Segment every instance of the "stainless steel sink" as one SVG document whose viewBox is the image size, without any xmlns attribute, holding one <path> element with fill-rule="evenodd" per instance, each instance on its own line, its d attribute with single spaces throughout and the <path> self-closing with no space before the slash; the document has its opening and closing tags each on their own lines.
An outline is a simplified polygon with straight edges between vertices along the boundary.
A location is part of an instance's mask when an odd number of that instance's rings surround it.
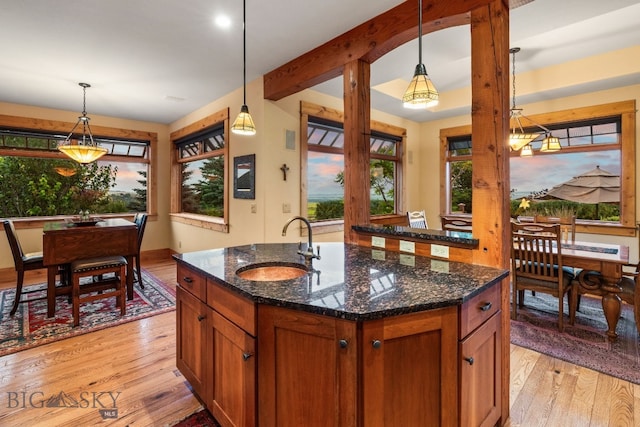
<svg viewBox="0 0 640 427">
<path fill-rule="evenodd" d="M 254 281 L 279 281 L 295 279 L 304 276 L 308 271 L 304 265 L 295 263 L 278 263 L 268 262 L 266 263 L 258 263 L 249 265 L 241 268 L 236 271 L 236 275 L 242 279 Z"/>
</svg>

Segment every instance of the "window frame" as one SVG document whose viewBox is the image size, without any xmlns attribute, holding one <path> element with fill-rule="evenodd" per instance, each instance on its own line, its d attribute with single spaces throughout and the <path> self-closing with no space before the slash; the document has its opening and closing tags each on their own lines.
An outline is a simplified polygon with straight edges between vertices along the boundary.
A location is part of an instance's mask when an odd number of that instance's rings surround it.
<svg viewBox="0 0 640 427">
<path fill-rule="evenodd" d="M 301 137 L 300 162 L 301 167 L 300 182 L 300 213 L 305 214 L 308 208 L 308 190 L 307 186 L 308 168 L 308 157 L 309 147 L 307 139 L 307 133 L 309 117 L 314 117 L 319 119 L 344 125 L 344 113 L 338 110 L 305 101 L 300 101 L 300 133 Z M 404 209 L 404 182 L 403 184 L 406 140 L 406 129 L 377 121 L 371 119 L 370 130 L 398 138 L 396 150 L 395 193 L 395 214 L 369 216 L 383 222 L 389 218 L 397 218 Z M 315 233 L 327 233 L 344 231 L 344 219 L 331 220 L 311 223 Z M 313 151 L 324 152 L 334 152 L 335 150 L 328 147 Z M 376 159 L 380 157 L 371 152 L 371 159 Z"/>
<path fill-rule="evenodd" d="M 635 236 L 636 224 L 636 185 L 635 181 L 636 159 L 636 113 L 635 100 L 623 101 L 586 107 L 582 107 L 528 116 L 535 122 L 547 127 L 586 121 L 595 121 L 606 118 L 619 118 L 621 125 L 620 150 L 621 161 L 621 199 L 620 208 L 621 214 L 619 223 L 609 223 L 581 220 L 577 221 L 577 230 L 584 233 L 629 236 Z M 448 143 L 449 139 L 471 134 L 471 125 L 464 125 L 440 130 L 440 215 L 450 215 L 449 210 L 448 155 Z M 578 146 L 567 149 L 574 151 L 584 151 L 599 150 L 604 148 L 596 146 L 590 147 Z M 472 155 L 467 156 L 455 156 L 456 160 L 471 160 Z M 511 152 L 509 156 L 519 156 L 518 152 Z"/>
<path fill-rule="evenodd" d="M 157 156 L 158 134 L 154 132 L 142 131 L 130 129 L 91 125 L 93 138 L 118 139 L 125 141 L 148 141 L 148 154 L 146 158 L 114 155 L 104 155 L 99 161 L 106 161 L 140 163 L 148 164 L 147 177 L 147 214 L 151 217 L 157 216 Z M 35 132 L 55 133 L 67 135 L 72 129 L 75 123 L 55 120 L 5 115 L 0 115 L 0 127 L 3 128 Z M 69 158 L 62 152 L 33 149 L 26 149 L 2 147 L 0 153 L 4 156 L 42 158 L 51 158 L 65 160 Z M 65 215 L 51 216 L 28 217 L 29 224 L 36 227 L 40 227 L 46 222 L 59 219 Z M 104 217 L 114 217 L 131 216 L 131 213 L 121 213 L 117 214 L 100 214 Z"/>
<path fill-rule="evenodd" d="M 212 114 L 175 131 L 170 134 L 171 164 L 171 188 L 170 217 L 178 222 L 225 233 L 229 232 L 230 175 L 229 126 L 229 109 L 227 108 Z M 224 196 L 223 217 L 214 217 L 206 215 L 181 212 L 181 162 L 179 155 L 179 148 L 175 142 L 198 134 L 221 125 L 222 125 L 225 144 L 223 149 L 200 155 L 189 157 L 189 161 L 204 159 L 220 155 L 224 156 Z"/>
</svg>

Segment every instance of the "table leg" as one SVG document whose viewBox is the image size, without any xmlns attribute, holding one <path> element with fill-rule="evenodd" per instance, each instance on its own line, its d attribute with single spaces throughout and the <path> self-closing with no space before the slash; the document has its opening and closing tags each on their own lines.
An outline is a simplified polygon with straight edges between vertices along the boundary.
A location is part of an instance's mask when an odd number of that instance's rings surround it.
<svg viewBox="0 0 640 427">
<path fill-rule="evenodd" d="M 51 265 L 47 267 L 47 317 L 53 317 L 55 313 L 55 307 L 56 291 L 55 286 L 58 267 L 57 265 Z"/>
<path fill-rule="evenodd" d="M 617 335 L 616 330 L 621 312 L 621 300 L 618 294 L 621 292 L 621 288 L 609 278 L 603 276 L 600 272 L 592 271 L 582 270 L 578 276 L 578 280 L 580 284 L 580 288 L 588 293 L 590 292 L 597 295 L 602 295 L 602 304 L 604 315 L 608 325 L 607 336 L 610 341 L 617 340 Z"/>
<path fill-rule="evenodd" d="M 616 328 L 621 312 L 621 300 L 618 294 L 621 290 L 619 286 L 615 284 L 611 284 L 606 281 L 602 288 L 605 293 L 602 299 L 602 305 L 606 320 L 609 328 L 607 334 L 609 340 L 616 340 L 617 338 Z"/>
</svg>

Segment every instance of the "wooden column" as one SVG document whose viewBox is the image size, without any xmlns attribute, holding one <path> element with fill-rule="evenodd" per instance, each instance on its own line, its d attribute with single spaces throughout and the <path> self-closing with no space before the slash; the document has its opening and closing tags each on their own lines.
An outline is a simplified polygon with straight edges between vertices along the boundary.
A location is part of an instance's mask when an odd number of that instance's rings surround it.
<svg viewBox="0 0 640 427">
<path fill-rule="evenodd" d="M 480 249 L 474 252 L 473 263 L 507 269 L 509 265 L 510 247 L 510 224 L 509 207 L 510 179 L 508 138 L 509 128 L 509 10 L 507 0 L 495 0 L 487 5 L 471 10 L 472 95 L 472 133 L 473 149 L 472 156 L 473 170 L 472 174 L 473 190 L 473 235 L 480 240 Z M 508 278 L 501 282 L 502 316 L 502 415 L 501 426 L 509 418 L 510 339 L 509 306 L 510 283 Z"/>
<path fill-rule="evenodd" d="M 346 63 L 343 71 L 344 93 L 344 218 L 344 243 L 357 244 L 357 235 L 351 229 L 352 225 L 368 224 L 370 215 L 370 65 L 362 60 L 356 60 Z"/>
</svg>

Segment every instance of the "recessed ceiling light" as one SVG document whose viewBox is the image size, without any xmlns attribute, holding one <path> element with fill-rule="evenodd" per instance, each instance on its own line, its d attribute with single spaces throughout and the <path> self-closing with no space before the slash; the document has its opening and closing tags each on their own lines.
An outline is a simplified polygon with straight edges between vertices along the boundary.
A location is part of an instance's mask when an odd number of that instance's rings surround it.
<svg viewBox="0 0 640 427">
<path fill-rule="evenodd" d="M 226 15 L 222 15 L 222 14 L 215 17 L 215 24 L 219 27 L 225 29 L 226 29 L 231 27 L 231 19 Z"/>
</svg>

